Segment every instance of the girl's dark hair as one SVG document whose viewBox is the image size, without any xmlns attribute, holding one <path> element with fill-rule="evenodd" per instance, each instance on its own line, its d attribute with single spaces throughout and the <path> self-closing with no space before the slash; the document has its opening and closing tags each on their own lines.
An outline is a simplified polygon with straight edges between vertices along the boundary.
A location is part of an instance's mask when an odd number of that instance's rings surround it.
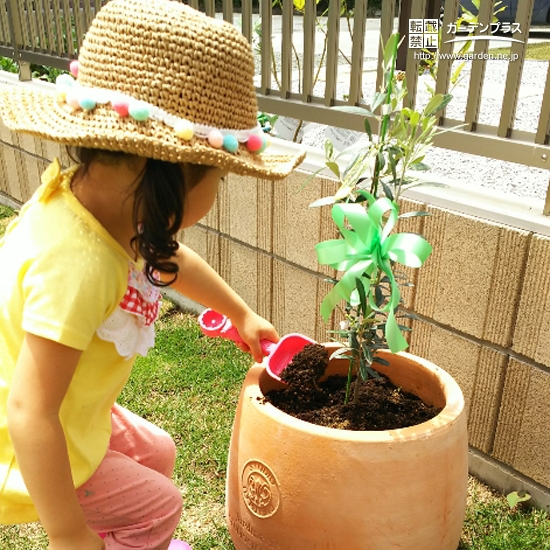
<svg viewBox="0 0 550 550">
<path fill-rule="evenodd" d="M 182 225 L 185 203 L 187 192 L 199 182 L 208 168 L 207 166 L 182 163 L 174 163 L 148 158 L 143 172 L 137 176 L 134 194 L 133 221 L 135 234 L 131 241 L 131 246 L 146 262 L 146 276 L 151 283 L 157 286 L 166 286 L 176 279 L 179 266 L 171 259 L 175 254 L 179 246 L 175 237 Z M 70 152 L 71 158 L 83 165 L 84 174 L 88 171 L 92 161 L 110 165 L 130 161 L 136 157 L 125 153 L 78 147 Z M 155 275 L 156 270 L 174 275 L 169 282 L 161 282 Z"/>
</svg>

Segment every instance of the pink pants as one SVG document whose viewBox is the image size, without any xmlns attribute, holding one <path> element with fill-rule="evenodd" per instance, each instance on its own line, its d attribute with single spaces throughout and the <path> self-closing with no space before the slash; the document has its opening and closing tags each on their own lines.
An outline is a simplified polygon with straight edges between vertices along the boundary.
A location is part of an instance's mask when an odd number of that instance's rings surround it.
<svg viewBox="0 0 550 550">
<path fill-rule="evenodd" d="M 112 410 L 112 434 L 108 450 L 103 461 L 89 480 L 76 491 L 88 525 L 99 533 L 106 533 L 105 544 L 107 550 L 166 550 L 181 516 L 182 506 L 182 496 L 170 479 L 175 464 L 175 444 L 166 432 L 120 406 L 116 404 Z"/>
</svg>

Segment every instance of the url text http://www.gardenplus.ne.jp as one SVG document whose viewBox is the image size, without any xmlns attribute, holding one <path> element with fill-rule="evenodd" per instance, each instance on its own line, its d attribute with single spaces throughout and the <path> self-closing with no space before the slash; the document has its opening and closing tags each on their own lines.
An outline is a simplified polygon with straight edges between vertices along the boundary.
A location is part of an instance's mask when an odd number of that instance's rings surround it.
<svg viewBox="0 0 550 550">
<path fill-rule="evenodd" d="M 460 54 L 456 53 L 424 52 L 426 51 L 414 51 L 414 60 L 420 60 L 427 61 L 435 58 L 436 61 L 449 60 L 453 61 L 457 60 L 464 61 L 484 60 L 511 61 L 516 61 L 519 57 L 519 55 L 515 53 L 502 53 L 480 52 L 468 52 Z"/>
</svg>

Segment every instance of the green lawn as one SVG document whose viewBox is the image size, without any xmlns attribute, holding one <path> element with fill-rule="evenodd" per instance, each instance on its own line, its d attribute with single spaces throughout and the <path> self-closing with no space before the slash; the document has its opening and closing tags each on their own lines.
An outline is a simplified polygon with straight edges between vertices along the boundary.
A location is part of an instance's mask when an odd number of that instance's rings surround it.
<svg viewBox="0 0 550 550">
<path fill-rule="evenodd" d="M 5 232 L 6 227 L 14 216 L 13 210 L 1 204 L 0 205 L 0 238 Z"/>
<path fill-rule="evenodd" d="M 131 379 L 121 396 L 120 403 L 165 428 L 174 438 L 178 447 L 175 481 L 185 496 L 185 508 L 176 535 L 190 542 L 195 550 L 233 550 L 224 519 L 224 480 L 231 425 L 240 387 L 251 360 L 230 342 L 203 337 L 198 329 L 195 316 L 183 313 L 165 302 L 157 327 L 157 346 L 144 358 L 138 359 Z M 472 477 L 470 481 L 467 516 L 459 550 L 550 550 L 550 518 L 541 511 L 524 509 L 510 510 L 505 498 L 495 494 Z M 38 524 L 0 527 L 0 549 L 5 550 L 46 550 L 46 537 Z M 0 236 L 6 218 L 13 213 L 0 206 Z"/>
</svg>

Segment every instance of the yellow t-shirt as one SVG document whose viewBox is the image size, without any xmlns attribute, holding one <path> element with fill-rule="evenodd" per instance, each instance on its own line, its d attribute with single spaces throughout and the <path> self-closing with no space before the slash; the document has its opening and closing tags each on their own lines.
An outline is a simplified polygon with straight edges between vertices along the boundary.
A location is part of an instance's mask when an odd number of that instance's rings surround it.
<svg viewBox="0 0 550 550">
<path fill-rule="evenodd" d="M 142 264 L 136 265 L 125 251 L 73 195 L 70 186 L 76 166 L 63 174 L 56 159 L 42 175 L 42 184 L 9 227 L 0 243 L 0 524 L 34 521 L 38 518 L 16 462 L 6 420 L 6 405 L 15 366 L 25 333 L 31 333 L 83 351 L 82 355 L 61 407 L 60 416 L 66 437 L 75 487 L 82 485 L 93 473 L 105 455 L 111 431 L 110 410 L 127 380 L 134 362 L 136 352 L 144 354 L 154 341 L 153 322 L 158 310 L 158 289 L 147 283 L 141 271 Z"/>
</svg>

